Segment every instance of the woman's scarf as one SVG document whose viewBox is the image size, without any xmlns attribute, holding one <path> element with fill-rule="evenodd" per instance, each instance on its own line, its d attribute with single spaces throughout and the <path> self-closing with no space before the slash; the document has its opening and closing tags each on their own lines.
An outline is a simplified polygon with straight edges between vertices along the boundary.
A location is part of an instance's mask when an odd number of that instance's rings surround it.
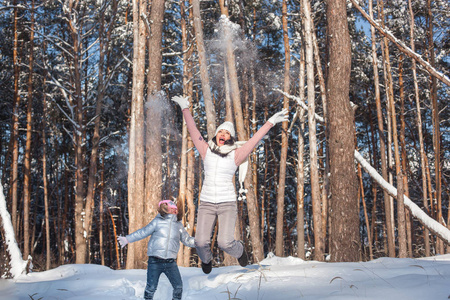
<svg viewBox="0 0 450 300">
<path fill-rule="evenodd" d="M 208 143 L 209 147 L 210 148 L 212 152 L 218 152 L 224 155 L 226 155 L 235 150 L 243 145 L 247 141 L 236 141 L 234 144 L 230 145 L 224 145 L 219 147 L 214 141 L 210 140 Z M 239 166 L 239 177 L 238 175 L 240 187 L 238 200 L 242 200 L 246 199 L 245 193 L 249 190 L 245 189 L 244 188 L 244 182 L 246 175 L 248 167 L 248 158 L 246 158 L 244 162 L 242 162 Z"/>
</svg>

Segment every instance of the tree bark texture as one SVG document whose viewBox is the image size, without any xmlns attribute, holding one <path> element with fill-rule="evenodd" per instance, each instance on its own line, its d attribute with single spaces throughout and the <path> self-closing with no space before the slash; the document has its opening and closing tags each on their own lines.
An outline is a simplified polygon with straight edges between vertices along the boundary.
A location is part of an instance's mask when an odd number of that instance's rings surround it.
<svg viewBox="0 0 450 300">
<path fill-rule="evenodd" d="M 378 61 L 376 47 L 375 27 L 371 26 L 372 52 L 372 61 L 374 76 L 374 83 L 376 107 L 377 111 L 378 129 L 378 133 L 380 144 L 380 154 L 382 175 L 385 180 L 388 181 L 386 150 L 386 142 L 384 130 L 384 121 L 381 103 L 380 87 L 378 69 Z M 387 237 L 387 243 L 388 253 L 390 257 L 395 257 L 395 246 L 393 225 L 391 221 L 392 212 L 390 203 L 391 199 L 386 191 L 383 189 L 383 195 L 386 220 L 385 218 Z M 369 9 L 370 17 L 373 18 L 372 0 L 369 0 Z"/>
<path fill-rule="evenodd" d="M 304 153 L 305 141 L 304 137 L 305 133 L 305 111 L 302 107 L 297 107 L 297 111 L 299 123 L 297 167 L 297 192 L 296 196 L 297 200 L 297 257 L 305 260 L 305 233 L 304 226 L 305 228 L 304 214 L 304 192 L 305 186 L 304 179 L 305 177 L 304 172 Z M 302 46 L 300 52 L 299 77 L 299 95 L 300 101 L 304 102 L 305 94 L 305 61 L 304 46 Z"/>
<path fill-rule="evenodd" d="M 288 122 L 282 122 L 281 144 L 281 148 L 278 184 L 277 199 L 277 209 L 276 232 L 276 248 L 275 252 L 277 256 L 284 257 L 284 232 L 283 228 L 284 222 L 284 211 L 285 207 L 284 203 L 286 179 L 286 170 L 288 146 L 288 135 L 287 137 Z M 285 61 L 284 66 L 284 85 L 283 89 L 285 93 L 290 94 L 290 50 L 287 19 L 287 0 L 283 0 L 282 5 L 282 19 Z M 285 95 L 283 98 L 283 108 L 289 110 L 289 100 Z"/>
<path fill-rule="evenodd" d="M 162 55 L 162 34 L 164 14 L 165 0 L 153 0 L 151 5 L 150 22 L 150 30 L 148 42 L 148 54 L 149 64 L 147 78 L 147 93 L 148 97 L 146 107 L 146 158 L 145 195 L 143 199 L 146 217 L 143 218 L 141 226 L 144 226 L 157 215 L 157 204 L 162 198 L 162 143 L 161 139 L 162 121 L 162 113 L 165 99 L 161 89 Z"/>
<path fill-rule="evenodd" d="M 358 188 L 354 162 L 354 149 L 355 134 L 353 110 L 350 105 L 349 96 L 349 91 L 351 64 L 351 47 L 347 21 L 346 0 L 329 0 L 327 7 L 327 19 L 329 62 L 327 89 L 328 109 L 328 139 L 330 158 L 331 218 L 330 252 L 332 261 L 355 261 L 359 260 L 360 239 L 359 234 Z"/>
<path fill-rule="evenodd" d="M 133 0 L 133 79 L 130 124 L 128 180 L 129 233 L 132 233 L 141 227 L 142 220 L 143 204 L 145 183 L 143 174 L 145 174 L 144 145 L 144 87 L 146 36 L 144 21 L 140 18 L 141 14 L 146 12 L 146 0 Z M 146 253 L 146 241 L 139 241 L 129 245 L 126 266 L 127 269 L 140 268 L 144 267 L 144 262 L 138 258 L 142 258 L 142 253 Z"/>
<path fill-rule="evenodd" d="M 420 156 L 422 187 L 422 200 L 425 211 L 429 214 L 428 207 L 427 184 L 426 173 L 425 158 L 424 141 L 422 129 L 421 107 L 420 103 L 419 88 L 417 77 L 416 66 L 416 61 L 412 59 L 412 64 L 411 68 L 413 77 L 414 87 L 414 97 L 416 104 L 417 124 L 420 148 Z M 408 6 L 410 18 L 410 45 L 413 52 L 415 52 L 414 31 L 415 27 L 414 14 L 412 7 L 412 0 L 408 0 Z M 430 257 L 430 253 L 429 230 L 425 227 L 423 231 L 423 235 L 425 250 L 425 255 Z"/>
<path fill-rule="evenodd" d="M 319 181 L 317 146 L 316 128 L 315 109 L 315 95 L 314 70 L 313 49 L 312 26 L 312 17 L 310 7 L 308 0 L 302 0 L 305 18 L 305 43 L 306 47 L 305 54 L 307 73 L 307 87 L 308 117 L 309 139 L 310 145 L 309 149 L 310 159 L 310 169 L 311 191 L 313 211 L 314 235 L 314 244 L 315 248 L 314 253 L 314 259 L 320 261 L 324 261 L 324 235 L 322 231 L 322 220 L 321 201 Z"/>
<path fill-rule="evenodd" d="M 215 136 L 214 135 L 216 127 L 215 124 L 215 111 L 214 104 L 212 100 L 211 89 L 208 72 L 208 68 L 206 54 L 206 50 L 204 44 L 203 35 L 203 31 L 201 18 L 200 5 L 200 0 L 192 0 L 193 14 L 193 22 L 198 55 L 200 71 L 201 83 L 202 91 L 205 104 L 205 108 L 207 119 L 207 128 L 208 140 Z"/>
<path fill-rule="evenodd" d="M 11 179 L 10 183 L 11 187 L 11 196 L 12 208 L 11 207 L 12 224 L 16 235 L 19 227 L 18 220 L 18 190 L 17 192 L 18 184 L 18 166 L 19 146 L 18 142 L 19 124 L 19 115 L 20 93 L 19 81 L 20 71 L 18 51 L 19 43 L 18 36 L 19 32 L 18 25 L 18 13 L 17 0 L 13 0 L 14 12 L 14 43 L 13 47 L 14 81 L 14 98 L 12 120 L 11 142 L 12 148 L 11 175 Z"/>
<path fill-rule="evenodd" d="M 31 154 L 33 122 L 32 114 L 33 100 L 33 75 L 34 53 L 34 0 L 32 3 L 30 29 L 29 51 L 28 80 L 27 89 L 28 87 L 27 100 L 27 114 L 26 137 L 26 141 L 24 163 L 24 182 L 23 186 L 24 212 L 24 246 L 23 257 L 25 261 L 31 253 L 30 246 L 30 216 L 31 194 Z"/>
<path fill-rule="evenodd" d="M 435 183 L 437 212 L 436 220 L 444 225 L 442 210 L 442 197 L 441 152 L 441 141 L 439 109 L 436 76 L 430 75 L 430 94 L 432 111 L 433 129 L 433 145 L 434 153 Z M 432 6 L 431 0 L 427 0 L 427 22 L 428 26 L 427 35 L 429 63 L 433 68 L 435 67 L 434 36 Z M 437 254 L 444 254 L 444 246 L 442 240 L 437 240 Z M 446 83 L 449 87 L 450 84 Z"/>
</svg>

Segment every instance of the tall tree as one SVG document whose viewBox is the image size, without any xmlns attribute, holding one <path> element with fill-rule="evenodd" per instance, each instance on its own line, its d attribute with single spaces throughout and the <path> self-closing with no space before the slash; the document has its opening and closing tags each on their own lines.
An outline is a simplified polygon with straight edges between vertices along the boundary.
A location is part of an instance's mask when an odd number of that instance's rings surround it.
<svg viewBox="0 0 450 300">
<path fill-rule="evenodd" d="M 19 115 L 20 93 L 19 81 L 20 79 L 20 66 L 18 50 L 19 46 L 19 37 L 18 18 L 19 20 L 18 11 L 17 0 L 13 1 L 14 10 L 13 14 L 14 18 L 13 22 L 14 24 L 14 33 L 13 56 L 14 80 L 14 97 L 12 119 L 11 142 L 12 149 L 11 172 L 11 179 L 10 186 L 11 184 L 12 220 L 12 225 L 16 234 L 19 228 L 18 219 L 18 167 L 19 145 Z"/>
<path fill-rule="evenodd" d="M 282 122 L 281 144 L 280 167 L 279 172 L 277 198 L 277 212 L 276 235 L 276 255 L 280 256 L 284 256 L 284 221 L 284 212 L 285 204 L 284 204 L 286 180 L 286 167 L 287 163 L 288 141 L 287 131 L 288 127 L 288 122 Z M 288 28 L 287 0 L 283 0 L 282 5 L 282 20 L 285 62 L 284 63 L 284 77 L 283 90 L 285 94 L 290 94 L 290 63 L 291 65 L 290 56 L 290 50 Z M 289 100 L 287 96 L 283 96 L 283 108 L 289 110 Z"/>
<path fill-rule="evenodd" d="M 409 192 L 408 177 L 407 172 L 408 168 L 407 164 L 408 162 L 406 150 L 405 134 L 406 130 L 405 114 L 405 94 L 404 90 L 403 69 L 403 55 L 400 55 L 398 68 L 399 68 L 400 103 L 400 133 L 399 137 L 401 149 L 401 161 L 403 174 L 403 188 L 405 196 L 410 197 Z M 412 246 L 411 220 L 409 211 L 405 209 L 404 203 L 402 206 L 405 214 L 406 232 L 407 239 L 408 257 L 413 257 Z"/>
<path fill-rule="evenodd" d="M 32 1 L 30 24 L 29 56 L 28 73 L 28 80 L 27 84 L 28 88 L 27 99 L 27 118 L 26 141 L 24 163 L 24 188 L 23 186 L 24 194 L 23 198 L 24 200 L 24 248 L 23 255 L 25 260 L 31 253 L 30 248 L 30 225 L 31 185 L 31 156 L 32 134 L 32 124 L 33 120 L 32 116 L 33 98 L 33 76 L 34 54 L 34 30 L 35 26 L 34 17 L 34 1 Z"/>
<path fill-rule="evenodd" d="M 207 118 L 207 132 L 208 138 L 212 138 L 214 135 L 216 126 L 215 125 L 215 111 L 214 104 L 212 100 L 211 89 L 209 80 L 207 59 L 203 36 L 203 30 L 200 7 L 200 0 L 192 0 L 193 14 L 193 21 L 196 43 L 198 55 L 200 72 L 201 82 L 202 91 L 205 105 L 205 109 Z"/>
<path fill-rule="evenodd" d="M 383 115 L 381 104 L 380 86 L 378 68 L 378 61 L 376 49 L 376 43 L 375 28 L 371 25 L 372 54 L 372 62 L 374 77 L 374 83 L 376 107 L 377 111 L 378 129 L 378 134 L 380 142 L 380 152 L 382 175 L 385 180 L 388 181 L 386 150 L 386 143 L 384 130 Z M 395 257 L 395 250 L 394 231 L 392 221 L 392 215 L 391 204 L 392 198 L 388 195 L 387 191 L 383 190 L 383 195 L 386 221 L 387 241 L 388 255 L 391 257 Z M 369 12 L 372 19 L 373 17 L 373 9 L 372 0 L 369 0 Z"/>
<path fill-rule="evenodd" d="M 422 122 L 420 101 L 418 79 L 417 81 L 416 62 L 413 58 L 411 67 L 412 71 L 414 88 L 414 99 L 416 103 L 416 109 L 418 134 L 419 138 L 420 152 L 421 176 L 422 184 L 422 198 L 423 204 L 425 211 L 429 213 L 428 210 L 427 184 L 426 173 L 425 152 L 424 145 L 424 141 L 422 129 Z M 408 4 L 408 8 L 410 20 L 410 45 L 413 52 L 415 52 L 414 32 L 415 26 L 414 13 L 412 7 L 412 0 L 409 0 Z M 425 227 L 423 231 L 423 235 L 425 250 L 425 255 L 430 257 L 429 230 Z"/>
<path fill-rule="evenodd" d="M 354 161 L 354 144 L 355 138 L 354 117 L 349 98 L 349 91 L 351 64 L 351 47 L 347 19 L 346 0 L 329 0 L 327 4 L 327 22 L 329 67 L 328 72 L 328 78 L 332 79 L 327 82 L 328 115 L 327 113 L 328 132 L 327 141 L 329 146 L 330 162 L 331 221 L 330 252 L 332 261 L 357 261 L 359 257 L 360 242 L 359 233 L 358 189 Z"/>
<path fill-rule="evenodd" d="M 111 47 L 108 47 L 111 41 L 111 33 L 116 20 L 115 15 L 116 17 L 118 2 L 114 0 L 108 4 L 111 5 L 111 10 L 112 19 L 107 28 L 105 28 L 105 19 L 106 9 L 101 10 L 101 14 L 99 22 L 99 54 L 98 73 L 97 98 L 94 119 L 94 130 L 92 138 L 92 146 L 89 164 L 88 180 L 85 207 L 86 214 L 84 227 L 88 237 L 91 230 L 93 215 L 93 208 L 95 192 L 97 168 L 98 164 L 98 156 L 100 141 L 100 131 L 101 115 L 108 82 L 109 81 L 104 78 L 110 76 L 114 69 L 110 67 L 105 67 L 110 60 Z"/>
<path fill-rule="evenodd" d="M 315 249 L 314 256 L 315 260 L 322 261 L 324 260 L 324 237 L 322 229 L 322 219 L 321 202 L 319 182 L 317 147 L 316 125 L 315 112 L 315 95 L 314 72 L 313 49 L 313 44 L 312 13 L 310 7 L 309 0 L 303 0 L 302 2 L 304 11 L 305 41 L 306 46 L 305 55 L 307 74 L 307 90 L 308 112 L 309 145 L 310 163 L 310 170 L 311 191 L 313 211 L 314 235 L 314 243 Z"/>
<path fill-rule="evenodd" d="M 130 120 L 128 174 L 128 189 L 129 233 L 133 232 L 141 227 L 142 222 L 140 216 L 144 210 L 143 200 L 145 195 L 144 191 L 145 183 L 143 174 L 145 174 L 144 145 L 144 94 L 145 58 L 146 40 L 145 23 L 141 16 L 146 14 L 147 0 L 133 0 L 133 67 L 132 96 Z M 129 245 L 126 265 L 126 269 L 140 268 L 144 266 L 144 262 L 138 260 L 145 253 L 146 245 L 145 241 L 138 241 Z"/>
<path fill-rule="evenodd" d="M 46 270 L 49 270 L 51 266 L 52 255 L 51 250 L 50 223 L 50 208 L 48 188 L 47 158 L 47 132 L 46 134 L 47 126 L 47 94 L 45 93 L 46 89 L 47 69 L 44 69 L 43 80 L 44 81 L 43 88 L 44 92 L 42 96 L 43 109 L 42 116 L 43 123 L 41 124 L 42 128 L 42 167 L 43 175 L 42 173 L 43 182 L 44 204 L 45 232 L 46 244 Z M 45 41 L 43 47 L 43 51 L 45 54 L 47 47 Z"/>
<path fill-rule="evenodd" d="M 297 201 L 297 256 L 302 259 L 305 259 L 305 232 L 304 228 L 305 224 L 304 217 L 304 194 L 305 188 L 304 177 L 304 154 L 305 140 L 304 136 L 305 126 L 305 110 L 298 106 L 297 111 L 299 122 L 297 165 L 297 193 L 296 195 Z M 299 98 L 300 102 L 304 103 L 305 93 L 305 65 L 304 44 L 303 42 L 300 51 L 299 76 Z"/>
<path fill-rule="evenodd" d="M 164 96 L 161 92 L 162 64 L 162 31 L 164 22 L 165 0 L 152 0 L 150 16 L 150 32 L 148 32 L 148 57 L 149 63 L 147 77 L 147 90 L 146 119 L 146 133 L 145 137 L 146 143 L 145 184 L 144 205 L 146 217 L 142 219 L 141 227 L 144 226 L 157 215 L 157 205 L 161 198 L 162 193 L 161 189 L 162 173 L 161 119 Z M 146 257 L 145 252 L 143 257 Z"/>
<path fill-rule="evenodd" d="M 436 220 L 439 222 L 444 223 L 442 211 L 442 183 L 441 172 L 441 138 L 439 110 L 439 106 L 437 92 L 437 81 L 435 76 L 431 75 L 430 78 L 430 94 L 432 111 L 433 137 L 434 158 L 435 176 L 435 182 L 437 213 Z M 432 7 L 432 0 L 427 0 L 427 35 L 429 64 L 434 68 L 435 64 L 434 31 Z M 437 253 L 444 254 L 444 246 L 442 240 L 437 240 Z"/>
<path fill-rule="evenodd" d="M 82 54 L 83 42 L 83 18 L 81 12 L 84 12 L 84 4 L 77 1 L 69 1 L 64 4 L 64 10 L 71 40 L 70 52 L 71 64 L 72 68 L 71 73 L 71 77 L 73 88 L 70 98 L 73 99 L 74 112 L 75 116 L 73 122 L 74 130 L 73 132 L 75 148 L 75 214 L 75 233 L 76 255 L 76 263 L 81 264 L 86 263 L 87 252 L 87 248 L 84 225 L 84 185 L 85 135 L 85 116 L 82 85 L 83 78 L 82 69 L 83 59 Z"/>
</svg>

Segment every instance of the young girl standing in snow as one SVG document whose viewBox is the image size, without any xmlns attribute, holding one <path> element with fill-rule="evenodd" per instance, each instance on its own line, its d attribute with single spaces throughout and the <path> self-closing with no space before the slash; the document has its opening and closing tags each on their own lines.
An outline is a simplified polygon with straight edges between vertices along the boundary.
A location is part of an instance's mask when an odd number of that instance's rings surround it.
<svg viewBox="0 0 450 300">
<path fill-rule="evenodd" d="M 145 238 L 151 235 L 148 245 L 147 254 L 149 256 L 147 272 L 147 282 L 143 299 L 152 300 L 157 288 L 158 283 L 161 272 L 166 275 L 173 287 L 173 300 L 181 300 L 183 286 L 181 276 L 176 261 L 180 241 L 185 245 L 189 247 L 195 247 L 194 238 L 189 236 L 182 224 L 177 218 L 177 206 L 171 200 L 163 200 L 159 202 L 158 215 L 146 226 L 124 237 L 119 235 L 118 240 L 122 248 L 129 243 L 135 242 Z"/>
<path fill-rule="evenodd" d="M 240 146 L 235 140 L 235 131 L 232 122 L 225 122 L 218 127 L 213 138 L 208 143 L 203 139 L 188 109 L 189 105 L 188 98 L 176 96 L 171 99 L 178 104 L 182 110 L 188 129 L 195 146 L 203 160 L 205 176 L 200 197 L 200 202 L 198 210 L 197 227 L 195 241 L 197 253 L 202 262 L 202 270 L 207 274 L 211 272 L 212 266 L 212 253 L 210 247 L 211 234 L 217 218 L 220 225 L 217 239 L 219 248 L 237 259 L 241 266 L 247 266 L 248 258 L 242 242 L 234 240 L 234 233 L 237 216 L 236 191 L 232 179 L 239 165 L 243 163 L 258 143 L 274 125 L 280 122 L 287 121 L 288 112 L 284 109 L 271 117 L 255 134 L 251 139 Z"/>
</svg>

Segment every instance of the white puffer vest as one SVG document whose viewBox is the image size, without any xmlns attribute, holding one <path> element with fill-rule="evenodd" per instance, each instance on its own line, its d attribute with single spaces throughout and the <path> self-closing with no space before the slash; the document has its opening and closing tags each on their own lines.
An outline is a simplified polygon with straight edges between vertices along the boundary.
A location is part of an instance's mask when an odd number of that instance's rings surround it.
<svg viewBox="0 0 450 300">
<path fill-rule="evenodd" d="M 204 169 L 204 180 L 200 197 L 200 201 L 216 203 L 235 201 L 237 200 L 234 181 L 233 183 L 233 177 L 236 173 L 237 167 L 235 164 L 235 150 L 231 151 L 226 157 L 222 157 L 214 153 L 208 148 L 204 161 L 203 159 Z"/>
</svg>

